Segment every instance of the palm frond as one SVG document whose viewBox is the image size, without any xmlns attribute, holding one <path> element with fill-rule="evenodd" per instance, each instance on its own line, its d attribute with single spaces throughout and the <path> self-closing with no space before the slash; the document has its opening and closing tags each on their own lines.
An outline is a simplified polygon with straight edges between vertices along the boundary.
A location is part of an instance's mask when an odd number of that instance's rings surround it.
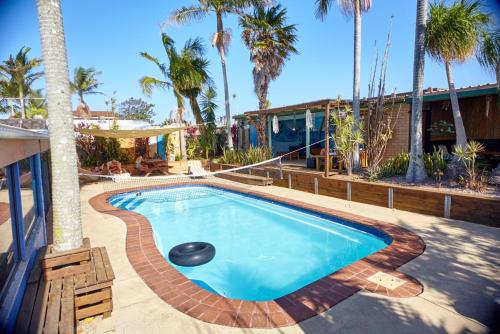
<svg viewBox="0 0 500 334">
<path fill-rule="evenodd" d="M 209 7 L 203 5 L 201 6 L 190 6 L 188 7 L 184 6 L 179 9 L 174 11 L 167 20 L 166 25 L 176 24 L 180 24 L 180 25 L 195 21 L 199 21 L 203 19 L 208 15 L 209 11 Z"/>
<path fill-rule="evenodd" d="M 481 34 L 479 44 L 479 48 L 476 55 L 479 63 L 482 67 L 493 73 L 495 73 L 500 65 L 500 31 L 497 30 L 489 32 L 484 30 Z"/>
<path fill-rule="evenodd" d="M 485 30 L 487 25 L 490 20 L 488 14 L 483 13 L 478 1 L 456 0 L 450 7 L 443 1 L 438 2 L 431 5 L 427 24 L 425 44 L 428 54 L 439 61 L 449 62 L 454 61 L 459 62 L 463 62 L 473 56 L 477 49 L 478 42 L 481 32 Z"/>
<path fill-rule="evenodd" d="M 154 63 L 160 70 L 162 74 L 166 77 L 167 75 L 167 69 L 165 64 L 160 63 L 160 62 L 157 58 L 150 55 L 146 52 L 140 52 L 140 56 Z"/>
<path fill-rule="evenodd" d="M 169 89 L 167 88 L 172 87 L 172 84 L 168 82 L 157 79 L 152 77 L 144 76 L 139 79 L 139 83 L 142 90 L 142 93 L 147 96 L 150 97 L 152 96 L 152 92 L 154 88 L 165 89 Z"/>
</svg>

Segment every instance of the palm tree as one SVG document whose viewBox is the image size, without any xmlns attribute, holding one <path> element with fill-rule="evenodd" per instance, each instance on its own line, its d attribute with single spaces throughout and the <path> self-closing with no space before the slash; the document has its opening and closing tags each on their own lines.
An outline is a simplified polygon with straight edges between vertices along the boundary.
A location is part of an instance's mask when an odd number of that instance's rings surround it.
<svg viewBox="0 0 500 334">
<path fill-rule="evenodd" d="M 406 178 L 407 182 L 422 182 L 426 177 L 423 159 L 423 155 L 422 118 L 423 92 L 424 75 L 425 45 L 425 37 L 428 1 L 426 0 L 417 0 L 417 7 L 414 54 L 413 75 L 413 92 L 411 118 L 411 143 L 410 160 Z"/>
<path fill-rule="evenodd" d="M 336 0 L 337 3 L 344 15 L 349 16 L 354 15 L 354 56 L 353 91 L 353 111 L 355 122 L 354 132 L 359 128 L 360 120 L 360 84 L 361 62 L 361 31 L 362 11 L 366 12 L 371 8 L 372 2 L 371 0 Z M 324 20 L 334 0 L 316 0 L 316 15 L 319 19 Z M 359 145 L 357 145 L 354 154 L 354 168 L 359 168 Z"/>
<path fill-rule="evenodd" d="M 35 117 L 35 116 L 39 116 L 45 119 L 48 117 L 47 109 L 47 105 L 41 89 L 38 89 L 33 91 L 30 98 L 25 107 L 26 118 L 31 119 Z"/>
<path fill-rule="evenodd" d="M 98 87 L 102 84 L 97 80 L 97 75 L 101 74 L 101 72 L 97 71 L 92 67 L 88 68 L 78 67 L 74 69 L 73 81 L 70 82 L 70 87 L 72 94 L 76 93 L 78 96 L 80 101 L 80 105 L 88 112 L 89 108 L 87 104 L 84 99 L 84 95 L 95 94 L 104 94 L 101 92 L 97 91 Z"/>
<path fill-rule="evenodd" d="M 482 31 L 482 37 L 477 55 L 477 59 L 481 66 L 491 72 L 495 73 L 496 77 L 497 85 L 497 89 L 500 93 L 500 31 L 496 30 L 492 31 Z"/>
<path fill-rule="evenodd" d="M 49 117 L 49 131 L 52 167 L 52 185 L 53 243 L 56 251 L 63 251 L 81 247 L 83 242 L 80 209 L 80 197 L 77 167 L 77 158 L 71 106 L 71 98 L 65 42 L 60 1 L 56 0 L 37 0 L 38 17 L 44 63 L 47 98 Z"/>
<path fill-rule="evenodd" d="M 466 134 L 460 111 L 452 70 L 452 62 L 462 63 L 471 58 L 476 52 L 481 35 L 489 22 L 489 16 L 481 11 L 480 5 L 479 1 L 456 0 L 449 8 L 445 3 L 441 1 L 431 5 L 426 32 L 425 45 L 427 53 L 436 60 L 444 62 L 447 76 L 456 134 L 456 145 L 465 147 L 467 140 Z"/>
<path fill-rule="evenodd" d="M 41 72 L 33 72 L 34 69 L 40 65 L 42 59 L 36 58 L 29 59 L 27 55 L 32 48 L 26 47 L 22 47 L 18 53 L 14 56 L 10 55 L 8 59 L 4 61 L 0 65 L 0 75 L 5 78 L 4 85 L 8 82 L 11 87 L 5 90 L 14 95 L 7 97 L 11 97 L 15 96 L 19 98 L 19 102 L 21 118 L 26 118 L 25 109 L 25 99 L 31 91 L 31 85 L 44 74 Z"/>
<path fill-rule="evenodd" d="M 162 33 L 162 40 L 168 59 L 168 64 L 162 63 L 156 58 L 145 52 L 140 53 L 141 56 L 155 64 L 164 78 L 160 79 L 146 76 L 141 78 L 139 82 L 145 95 L 151 97 L 153 88 L 172 88 L 177 101 L 178 115 L 182 121 L 184 107 L 183 96 L 189 99 L 192 111 L 197 123 L 202 125 L 204 123 L 197 98 L 204 86 L 213 86 L 213 84 L 208 71 L 209 61 L 204 58 L 205 49 L 200 39 L 188 40 L 179 54 L 175 49 L 174 42 L 167 34 Z"/>
<path fill-rule="evenodd" d="M 226 61 L 225 56 L 228 50 L 231 37 L 230 31 L 224 29 L 222 17 L 226 15 L 232 14 L 242 17 L 244 14 L 244 10 L 250 6 L 259 3 L 264 4 L 268 1 L 244 0 L 199 0 L 199 4 L 194 6 L 183 7 L 173 12 L 168 21 L 180 24 L 196 20 L 201 20 L 211 13 L 215 13 L 217 28 L 216 33 L 213 35 L 212 44 L 217 47 L 221 62 L 224 85 L 225 104 L 227 139 L 227 144 L 229 149 L 233 149 L 233 145 L 231 133 L 231 123 L 230 100 L 226 69 Z"/>
<path fill-rule="evenodd" d="M 290 58 L 291 54 L 297 54 L 298 52 L 294 45 L 297 39 L 296 30 L 296 25 L 286 25 L 287 16 L 286 18 L 287 11 L 279 5 L 268 8 L 257 7 L 251 15 L 244 15 L 240 20 L 240 24 L 243 28 L 242 37 L 243 41 L 250 51 L 250 59 L 254 64 L 253 74 L 254 82 L 254 89 L 259 101 L 259 109 L 264 109 L 267 99 L 269 85 L 271 81 L 276 79 L 281 73 L 286 61 Z"/>
</svg>

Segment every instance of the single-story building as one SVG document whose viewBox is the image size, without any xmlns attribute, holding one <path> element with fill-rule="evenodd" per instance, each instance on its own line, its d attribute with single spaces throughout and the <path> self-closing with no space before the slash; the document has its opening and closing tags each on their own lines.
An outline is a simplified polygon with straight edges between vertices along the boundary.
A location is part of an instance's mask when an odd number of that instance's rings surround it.
<svg viewBox="0 0 500 334">
<path fill-rule="evenodd" d="M 234 117 L 238 125 L 238 149 L 244 149 L 258 145 L 258 131 L 256 127 L 258 118 L 265 117 L 265 129 L 266 137 L 265 144 L 269 146 L 275 156 L 289 152 L 308 145 L 312 145 L 309 150 L 303 150 L 299 156 L 306 158 L 316 146 L 324 149 L 326 142 L 324 140 L 326 127 L 325 112 L 335 112 L 339 106 L 339 101 L 335 99 L 326 99 L 321 100 L 262 110 L 249 111 Z M 486 84 L 457 89 L 461 113 L 468 139 L 478 140 L 486 146 L 486 155 L 500 155 L 500 121 L 499 98 L 496 84 Z M 448 90 L 429 88 L 424 91 L 423 120 L 424 148 L 426 152 L 432 152 L 434 146 L 445 145 L 450 153 L 455 140 L 452 111 Z M 392 136 L 387 145 L 384 157 L 386 159 L 401 152 L 408 152 L 410 148 L 411 106 L 411 92 L 406 92 L 391 96 L 385 96 L 384 110 L 391 113 L 394 124 Z M 369 104 L 373 107 L 376 99 L 361 99 L 361 116 L 366 125 Z M 312 115 L 312 129 L 306 127 L 306 114 L 308 110 Z M 273 130 L 273 119 L 275 115 L 278 120 L 279 130 L 276 134 Z M 353 103 L 349 100 L 340 100 L 340 106 Z M 331 124 L 328 133 L 332 133 Z M 329 148 L 334 144 L 330 141 Z"/>
</svg>

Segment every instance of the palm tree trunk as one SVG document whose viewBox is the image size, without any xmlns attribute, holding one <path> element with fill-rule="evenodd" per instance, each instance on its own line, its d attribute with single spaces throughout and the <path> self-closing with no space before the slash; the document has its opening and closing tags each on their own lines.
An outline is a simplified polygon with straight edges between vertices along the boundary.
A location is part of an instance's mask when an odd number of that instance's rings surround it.
<svg viewBox="0 0 500 334">
<path fill-rule="evenodd" d="M 197 124 L 203 127 L 204 123 L 203 117 L 202 117 L 200 108 L 195 95 L 189 95 L 189 99 L 192 112 L 195 118 Z"/>
<path fill-rule="evenodd" d="M 227 144 L 229 149 L 232 150 L 233 148 L 233 143 L 231 129 L 232 125 L 231 122 L 230 103 L 227 78 L 226 67 L 225 55 L 223 37 L 224 31 L 223 26 L 222 17 L 221 13 L 217 13 L 217 46 L 221 61 L 223 77 L 224 84 L 225 106 L 226 121 L 227 139 Z"/>
<path fill-rule="evenodd" d="M 68 68 L 60 0 L 37 0 L 37 5 L 42 49 L 43 53 L 49 121 L 49 132 L 52 168 L 53 235 L 54 246 L 56 251 L 62 251 L 82 247 L 82 230 L 80 212 L 80 198 L 77 168 L 77 159 L 74 130 L 71 109 L 71 98 L 68 73 Z"/>
<path fill-rule="evenodd" d="M 15 117 L 15 113 L 14 106 L 11 99 L 8 99 L 8 104 L 10 108 L 10 118 L 14 118 Z"/>
<path fill-rule="evenodd" d="M 415 37 L 414 62 L 413 73 L 413 89 L 411 119 L 411 142 L 410 161 L 406 176 L 406 182 L 422 182 L 426 177 L 423 159 L 422 115 L 423 97 L 423 93 L 425 50 L 425 37 L 428 0 L 418 0 L 417 5 L 417 13 Z"/>
<path fill-rule="evenodd" d="M 360 84 L 361 50 L 361 15 L 360 0 L 356 0 L 354 6 L 354 62 L 353 85 L 353 111 L 355 123 L 354 130 L 355 131 L 359 130 L 360 118 Z M 359 145 L 356 145 L 353 154 L 353 165 L 354 169 L 359 169 L 360 165 L 359 162 Z"/>
<path fill-rule="evenodd" d="M 19 94 L 20 106 L 20 110 L 21 118 L 24 119 L 26 118 L 25 107 L 24 94 L 23 90 L 22 85 L 19 85 Z"/>
<path fill-rule="evenodd" d="M 452 70 L 451 63 L 447 61 L 445 63 L 447 78 L 448 79 L 449 91 L 451 102 L 454 121 L 456 138 L 456 145 L 464 148 L 467 143 L 467 139 L 465 130 L 459 107 L 458 97 L 456 91 L 453 76 Z"/>
</svg>

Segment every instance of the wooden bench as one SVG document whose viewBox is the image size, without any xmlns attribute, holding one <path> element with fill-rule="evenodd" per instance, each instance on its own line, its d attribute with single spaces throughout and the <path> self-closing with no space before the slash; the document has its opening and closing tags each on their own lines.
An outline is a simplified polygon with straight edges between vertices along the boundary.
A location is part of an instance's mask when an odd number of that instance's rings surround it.
<svg viewBox="0 0 500 334">
<path fill-rule="evenodd" d="M 61 278 L 49 279 L 44 275 L 43 260 L 47 250 L 44 248 L 39 251 L 37 261 L 29 276 L 25 292 L 15 326 L 14 333 L 75 333 L 76 321 L 97 315 L 110 316 L 112 309 L 112 299 L 111 286 L 115 277 L 105 247 L 91 248 L 91 255 L 88 272 L 65 276 Z"/>
<path fill-rule="evenodd" d="M 215 175 L 218 177 L 233 181 L 250 185 L 266 186 L 271 185 L 273 184 L 273 180 L 274 179 L 261 176 L 245 174 L 242 174 L 234 172 L 231 172 L 227 173 L 222 173 Z"/>
</svg>

